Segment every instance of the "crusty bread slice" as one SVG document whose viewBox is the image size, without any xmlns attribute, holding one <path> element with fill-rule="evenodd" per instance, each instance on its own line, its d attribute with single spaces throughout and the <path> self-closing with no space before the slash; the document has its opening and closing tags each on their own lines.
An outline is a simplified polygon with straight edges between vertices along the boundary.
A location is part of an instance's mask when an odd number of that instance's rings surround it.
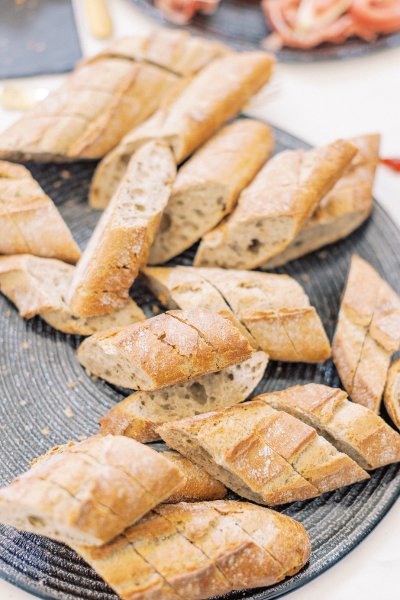
<svg viewBox="0 0 400 600">
<path fill-rule="evenodd" d="M 50 537 L 66 543 L 100 545 L 112 539 L 158 504 L 166 499 L 184 483 L 184 476 L 176 465 L 155 451 L 123 436 L 95 436 L 83 442 L 72 445 L 66 445 L 38 460 L 28 471 L 0 490 L 0 522 L 25 530 Z"/>
<path fill-rule="evenodd" d="M 146 267 L 142 269 L 147 285 L 164 306 L 171 309 L 177 308 L 187 310 L 201 308 L 231 315 L 232 320 L 254 348 L 258 348 L 258 343 L 247 329 L 236 316 L 225 299 L 215 285 L 202 276 L 199 270 L 189 267 L 178 266 L 173 268 L 163 267 Z"/>
<path fill-rule="evenodd" d="M 234 407 L 166 424 L 157 429 L 167 444 L 199 464 L 211 474 L 239 494 L 252 500 L 271 505 L 307 498 L 368 478 L 368 474 L 346 455 L 338 451 L 311 427 L 283 412 L 276 411 L 261 401 L 251 401 Z"/>
<path fill-rule="evenodd" d="M 166 503 L 187 502 L 206 500 L 216 500 L 224 498 L 227 492 L 225 486 L 220 482 L 213 478 L 203 469 L 178 453 L 174 451 L 169 450 L 162 452 L 163 456 L 176 465 L 179 470 L 184 476 L 185 480 L 165 501 Z"/>
<path fill-rule="evenodd" d="M 116 434 L 125 435 L 143 443 L 155 441 L 161 439 L 155 429 L 164 423 L 193 416 L 240 403 L 248 397 L 262 379 L 268 362 L 268 357 L 263 351 L 253 352 L 251 357 L 240 363 L 228 367 L 218 372 L 204 375 L 196 380 L 170 386 L 154 392 L 138 392 L 129 396 L 110 410 L 100 421 L 101 427 L 100 434 Z"/>
<path fill-rule="evenodd" d="M 400 429 L 400 359 L 397 359 L 389 368 L 387 380 L 384 395 L 384 402 L 386 409 L 397 428 Z"/>
<path fill-rule="evenodd" d="M 345 140 L 338 140 L 328 145 L 306 152 L 302 150 L 288 150 L 275 155 L 260 171 L 253 181 L 240 195 L 237 206 L 231 215 L 216 228 L 204 236 L 197 251 L 194 262 L 195 266 L 253 269 L 259 266 L 272 257 L 284 251 L 295 238 L 311 215 L 324 195 L 330 190 L 350 163 L 356 152 L 355 146 Z"/>
<path fill-rule="evenodd" d="M 146 264 L 150 247 L 160 222 L 162 212 L 168 200 L 176 169 L 171 151 L 163 142 L 155 141 L 145 145 L 136 152 L 130 161 L 127 171 L 107 209 L 103 214 L 77 266 L 68 296 L 68 302 L 73 313 L 83 317 L 97 316 L 109 313 L 125 305 L 129 297 L 129 290 L 141 267 Z"/>
<path fill-rule="evenodd" d="M 265 162 L 272 150 L 273 142 L 271 129 L 264 123 L 251 119 L 240 119 L 223 128 L 193 155 L 178 172 L 171 196 L 162 216 L 161 224 L 150 251 L 149 264 L 161 264 L 176 256 L 191 246 L 221 221 L 223 217 L 231 212 L 242 189 L 248 185 Z"/>
<path fill-rule="evenodd" d="M 78 349 L 78 359 L 89 372 L 110 382 L 127 388 L 151 391 L 173 384 L 183 382 L 246 360 L 251 356 L 253 349 L 232 321 L 229 315 L 223 315 L 199 309 L 195 311 L 170 311 L 147 320 L 124 328 L 116 328 L 103 333 L 96 334 L 85 340 Z"/>
<path fill-rule="evenodd" d="M 256 400 L 263 400 L 276 409 L 285 411 L 291 414 L 316 428 L 318 432 L 339 449 L 347 454 L 364 469 L 374 469 L 400 460 L 400 435 L 389 426 L 383 419 L 367 408 L 347 400 L 347 394 L 341 390 L 322 385 L 312 384 L 301 386 L 295 386 L 279 392 L 268 393 L 257 397 Z"/>
<path fill-rule="evenodd" d="M 368 262 L 355 255 L 353 255 L 345 291 L 343 297 L 332 347 L 333 358 L 341 380 L 352 400 L 378 413 L 392 354 L 398 350 L 400 343 L 400 298 L 396 293 L 379 275 Z"/>
<path fill-rule="evenodd" d="M 97 317 L 87 318 L 77 317 L 71 313 L 65 301 L 74 270 L 73 266 L 55 259 L 41 258 L 29 255 L 0 256 L 0 291 L 17 306 L 20 316 L 28 318 L 38 315 L 54 328 L 66 333 L 84 335 L 89 335 L 118 326 L 128 325 L 146 318 L 140 307 L 130 298 L 124 307 L 108 315 Z"/>
<path fill-rule="evenodd" d="M 135 526 L 131 527 L 115 540 L 99 549 L 75 546 L 76 550 L 116 592 L 124 600 L 140 599 L 147 600 L 158 598 L 165 600 L 176 600 L 184 598 L 199 600 L 241 589 L 271 585 L 299 571 L 310 558 L 310 541 L 303 526 L 289 517 L 248 503 L 218 500 L 213 502 L 183 503 L 160 506 Z"/>
<path fill-rule="evenodd" d="M 106 156 L 97 168 L 92 183 L 92 191 L 98 195 L 96 202 L 100 202 L 102 206 L 106 206 L 115 188 L 125 169 L 128 159 L 138 147 L 150 139 L 163 139 L 171 145 L 177 163 L 181 162 L 203 143 L 221 126 L 240 111 L 248 101 L 268 80 L 271 76 L 274 60 L 270 55 L 262 52 L 247 52 L 237 53 L 233 52 L 225 56 L 218 58 L 205 67 L 186 86 L 182 86 L 183 91 L 171 102 L 171 98 L 147 121 L 127 134 L 116 148 Z"/>
<path fill-rule="evenodd" d="M 311 217 L 305 224 L 291 244 L 282 252 L 261 265 L 261 269 L 268 269 L 275 268 L 347 236 L 364 222 L 370 214 L 373 206 L 372 190 L 379 157 L 379 150 L 380 136 L 376 134 L 369 134 L 348 140 L 357 147 L 358 151 L 350 164 L 332 189 L 321 201 Z"/>
<path fill-rule="evenodd" d="M 292 278 L 287 276 L 240 270 L 208 269 L 178 266 L 174 268 L 146 267 L 143 271 L 150 288 L 165 306 L 172 308 L 177 307 L 185 309 L 199 307 L 217 310 L 231 309 L 254 346 L 260 348 L 266 352 L 275 360 L 309 362 L 318 362 L 326 360 L 330 355 L 330 345 L 320 319 L 314 307 L 310 306 L 309 300 L 302 287 Z"/>
<path fill-rule="evenodd" d="M 0 161 L 0 254 L 20 254 L 29 253 L 38 256 L 56 258 L 73 264 L 77 262 L 80 256 L 80 251 L 68 227 L 51 199 L 45 193 L 38 183 L 24 166 L 11 163 L 4 161 Z"/>
</svg>

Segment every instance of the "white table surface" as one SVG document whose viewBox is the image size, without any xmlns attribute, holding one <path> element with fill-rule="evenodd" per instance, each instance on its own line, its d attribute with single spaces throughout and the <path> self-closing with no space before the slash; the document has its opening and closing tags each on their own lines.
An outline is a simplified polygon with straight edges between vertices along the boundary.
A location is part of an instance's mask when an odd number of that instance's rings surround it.
<svg viewBox="0 0 400 600">
<path fill-rule="evenodd" d="M 275 77 L 279 91 L 276 95 L 268 97 L 262 93 L 252 102 L 248 112 L 266 119 L 271 123 L 314 144 L 326 143 L 338 137 L 376 131 L 382 134 L 382 155 L 400 157 L 400 48 L 381 52 L 374 55 L 345 61 L 336 61 L 312 64 L 282 64 L 278 66 Z M 311 583 L 289 595 L 291 600 L 394 600 L 398 595 L 398 572 L 400 565 L 400 503 L 398 502 L 369 536 L 343 560 Z M 116 37 L 148 30 L 154 25 L 126 0 L 109 0 L 112 13 Z M 400 176 L 380 166 L 376 182 L 375 195 L 400 227 Z M 87 55 L 98 51 L 105 43 L 91 38 L 86 29 L 81 0 L 73 0 L 83 53 Z M 0 600 L 32 600 L 33 596 L 0 579 Z M 53 88 L 62 80 L 61 76 L 35 77 L 35 84 Z M 0 130 L 18 117 L 18 113 L 5 112 L 0 110 Z M 18 82 L 22 85 L 32 85 L 32 79 Z"/>
</svg>

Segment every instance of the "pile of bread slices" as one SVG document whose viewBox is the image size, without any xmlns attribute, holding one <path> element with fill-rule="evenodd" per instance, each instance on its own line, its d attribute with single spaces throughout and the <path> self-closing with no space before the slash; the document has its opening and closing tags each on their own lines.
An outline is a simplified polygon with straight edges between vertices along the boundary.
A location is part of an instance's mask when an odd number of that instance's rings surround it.
<svg viewBox="0 0 400 600">
<path fill-rule="evenodd" d="M 332 348 L 318 314 L 300 284 L 289 276 L 263 272 L 347 235 L 366 219 L 372 210 L 372 188 L 378 157 L 379 136 L 368 135 L 310 150 L 283 151 L 270 159 L 274 141 L 269 127 L 258 120 L 241 118 L 229 123 L 270 78 L 274 61 L 264 52 L 240 53 L 182 32 L 160 30 L 147 37 L 123 39 L 77 67 L 66 83 L 0 136 L 0 158 L 56 161 L 101 158 L 93 179 L 89 201 L 93 207 L 105 209 L 82 255 L 55 205 L 24 166 L 0 160 L 0 259 L 0 289 L 27 319 L 37 315 L 61 332 L 86 336 L 76 355 L 89 374 L 135 391 L 102 418 L 99 435 L 52 449 L 0 492 L 0 522 L 62 541 L 77 551 L 124 600 L 207 598 L 239 589 L 271 585 L 300 570 L 310 557 L 310 543 L 304 528 L 292 519 L 264 507 L 310 498 L 369 477 L 368 471 L 400 460 L 400 436 L 378 414 L 383 395 L 393 423 L 400 425 L 400 363 L 389 364 L 400 345 L 400 297 L 364 259 L 353 256 Z M 248 399 L 264 375 L 268 360 L 318 363 L 332 356 L 346 392 L 312 383 Z M 139 274 L 168 311 L 148 319 L 128 293 Z M 166 262 L 200 240 L 193 266 L 159 267 Z M 173 450 L 160 453 L 143 444 L 162 439 Z M 228 488 L 247 501 L 223 500 Z"/>
</svg>

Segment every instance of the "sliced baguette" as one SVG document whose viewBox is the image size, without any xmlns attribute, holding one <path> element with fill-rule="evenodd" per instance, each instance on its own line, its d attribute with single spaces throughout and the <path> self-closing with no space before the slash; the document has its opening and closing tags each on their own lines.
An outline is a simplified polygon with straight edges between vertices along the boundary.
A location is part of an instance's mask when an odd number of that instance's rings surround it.
<svg viewBox="0 0 400 600">
<path fill-rule="evenodd" d="M 352 400 L 378 413 L 392 354 L 400 348 L 400 298 L 396 293 L 379 275 L 368 262 L 355 255 L 353 255 L 347 282 L 343 297 L 332 347 L 333 359 L 342 382 Z"/>
<path fill-rule="evenodd" d="M 355 146 L 342 139 L 328 145 L 306 152 L 302 150 L 290 150 L 279 153 L 266 163 L 250 185 L 241 194 L 236 208 L 230 216 L 215 229 L 204 236 L 197 251 L 194 262 L 195 266 L 253 269 L 259 266 L 272 257 L 284 251 L 295 238 L 311 215 L 324 195 L 333 187 L 353 158 L 356 152 Z"/>
<path fill-rule="evenodd" d="M 0 522 L 25 530 L 50 537 L 66 543 L 90 544 L 96 546 L 106 543 L 144 515 L 155 506 L 166 499 L 184 483 L 184 476 L 176 465 L 152 449 L 121 436 L 96 436 L 80 443 L 61 447 L 59 451 L 52 452 L 35 463 L 28 471 L 0 490 Z"/>
<path fill-rule="evenodd" d="M 100 434 L 118 434 L 131 437 L 143 443 L 160 440 L 156 428 L 164 423 L 193 416 L 240 403 L 248 397 L 262 379 L 269 358 L 263 351 L 253 352 L 251 357 L 240 363 L 226 368 L 218 372 L 202 376 L 195 380 L 178 384 L 153 392 L 138 392 L 129 396 L 110 410 L 100 421 L 101 427 Z"/>
<path fill-rule="evenodd" d="M 142 269 L 148 285 L 161 302 L 168 307 L 191 308 L 198 307 L 222 310 L 226 307 L 232 310 L 255 347 L 259 347 L 266 352 L 275 360 L 309 362 L 325 361 L 330 355 L 330 345 L 319 316 L 302 288 L 294 279 L 288 276 L 238 270 L 206 269 L 179 266 L 174 268 L 148 268 Z"/>
<path fill-rule="evenodd" d="M 391 419 L 398 429 L 400 429 L 400 359 L 398 359 L 390 366 L 387 379 L 384 395 L 384 403 L 387 411 Z"/>
<path fill-rule="evenodd" d="M 51 199 L 45 193 L 38 183 L 24 166 L 2 161 L 0 161 L 0 254 L 23 254 L 27 253 L 44 257 L 57 258 L 64 261 L 75 264 L 80 256 L 80 251 L 68 227 Z"/>
<path fill-rule="evenodd" d="M 273 140 L 270 128 L 262 122 L 251 119 L 240 119 L 223 128 L 202 147 L 180 169 L 170 198 L 163 214 L 160 227 L 150 251 L 149 264 L 161 264 L 176 256 L 191 246 L 221 221 L 223 217 L 231 212 L 242 189 L 247 186 L 268 158 L 273 146 Z"/>
<path fill-rule="evenodd" d="M 30 255 L 0 256 L 0 291 L 17 306 L 20 316 L 28 318 L 38 315 L 54 328 L 65 333 L 83 335 L 89 335 L 118 326 L 128 325 L 146 318 L 140 307 L 130 298 L 124 307 L 104 316 L 88 318 L 77 317 L 70 312 L 65 300 L 74 272 L 74 267 L 61 261 L 54 259 L 41 258 Z"/>
<path fill-rule="evenodd" d="M 278 267 L 347 236 L 362 224 L 370 215 L 373 205 L 372 190 L 379 157 L 379 150 L 380 136 L 376 134 L 371 134 L 349 139 L 359 150 L 350 164 L 330 192 L 322 199 L 311 217 L 305 224 L 291 244 L 281 253 L 275 256 L 262 265 L 261 269 L 270 269 Z"/>
<path fill-rule="evenodd" d="M 224 485 L 210 476 L 206 471 L 178 453 L 169 450 L 162 452 L 162 455 L 174 464 L 184 476 L 185 480 L 165 501 L 166 503 L 189 502 L 204 500 L 216 500 L 224 498 L 227 492 Z"/>
<path fill-rule="evenodd" d="M 271 56 L 262 52 L 247 52 L 237 53 L 233 52 L 225 56 L 217 59 L 201 70 L 172 102 L 168 100 L 150 119 L 126 135 L 115 149 L 107 155 L 97 168 L 92 183 L 92 192 L 98 196 L 97 201 L 106 206 L 119 180 L 123 174 L 128 160 L 138 147 L 150 139 L 163 139 L 171 145 L 177 164 L 181 162 L 203 143 L 221 126 L 240 111 L 248 101 L 270 78 L 274 62 Z"/>
<path fill-rule="evenodd" d="M 284 413 L 275 410 L 260 401 L 251 401 L 234 407 L 163 425 L 157 430 L 166 443 L 206 469 L 209 473 L 242 496 L 260 503 L 272 505 L 307 498 L 368 478 L 368 474 L 346 455 L 338 451 L 328 442 L 316 433 L 315 429 Z"/>
<path fill-rule="evenodd" d="M 147 320 L 124 328 L 116 328 L 107 332 L 96 334 L 84 340 L 78 350 L 78 360 L 89 372 L 111 383 L 131 389 L 138 389 L 152 391 L 170 385 L 186 381 L 240 362 L 250 357 L 254 350 L 232 321 L 228 315 L 222 315 L 199 309 L 195 311 L 170 311 Z"/>
<path fill-rule="evenodd" d="M 168 200 L 175 173 L 175 164 L 170 150 L 164 143 L 156 141 L 145 145 L 132 157 L 125 175 L 112 200 L 100 220 L 77 266 L 68 296 L 68 302 L 72 313 L 82 317 L 90 317 L 104 315 L 122 307 L 128 302 L 129 290 L 141 267 L 146 264 L 150 247 L 160 222 L 162 212 Z"/>
<path fill-rule="evenodd" d="M 304 527 L 287 516 L 247 503 L 221 500 L 191 504 L 183 503 L 161 506 L 115 540 L 99 549 L 75 546 L 76 550 L 114 590 L 123 600 L 160 598 L 171 600 L 186 598 L 199 600 L 241 589 L 271 585 L 299 571 L 310 558 L 310 542 Z M 258 532 L 254 530 L 254 523 L 258 523 Z"/>
<path fill-rule="evenodd" d="M 363 468 L 368 470 L 377 468 L 400 460 L 400 435 L 396 432 L 381 418 L 368 408 L 347 400 L 347 394 L 341 390 L 322 385 L 312 384 L 301 386 L 295 386 L 282 391 L 260 395 L 255 400 L 262 400 L 278 410 L 283 410 L 302 420 L 306 423 L 316 428 L 318 432 L 339 449 L 347 454 Z"/>
</svg>

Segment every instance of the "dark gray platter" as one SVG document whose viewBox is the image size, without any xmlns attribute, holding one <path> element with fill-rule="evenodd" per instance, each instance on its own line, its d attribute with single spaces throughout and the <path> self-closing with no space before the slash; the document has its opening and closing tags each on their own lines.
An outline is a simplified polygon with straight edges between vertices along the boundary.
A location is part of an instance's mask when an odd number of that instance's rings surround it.
<svg viewBox="0 0 400 600">
<path fill-rule="evenodd" d="M 84 374 L 73 354 L 80 340 L 75 336 L 67 336 L 53 330 L 38 318 L 27 321 L 18 318 L 16 310 L 4 297 L 0 297 L 0 485 L 5 484 L 28 467 L 30 460 L 56 444 L 97 432 L 97 421 L 112 405 L 123 397 L 123 392 L 101 381 L 93 381 Z M 268 599 L 277 598 L 315 578 L 342 558 L 364 539 L 388 511 L 398 497 L 400 484 L 400 465 L 394 465 L 374 471 L 370 480 L 320 497 L 314 500 L 297 503 L 282 508 L 283 512 L 301 521 L 308 530 L 312 543 L 312 556 L 309 564 L 296 576 L 272 588 L 230 594 L 227 598 Z M 396 289 L 400 290 L 400 233 L 381 207 L 376 206 L 373 216 L 366 225 L 347 239 L 278 270 L 295 277 L 305 288 L 321 316 L 330 337 L 333 333 L 338 311 L 340 297 L 352 253 L 358 253 L 373 263 Z M 69 549 L 55 542 L 0 525 L 0 576 L 38 596 L 49 598 L 89 600 L 112 600 L 117 596 Z M 79 243 L 83 246 L 89 237 L 99 214 L 90 210 L 86 202 L 87 192 L 94 165 L 85 162 L 67 166 L 45 165 L 29 165 L 34 175 L 56 202 Z M 335 386 L 341 385 L 332 362 L 321 365 L 307 365 L 271 362 L 257 393 L 313 381 Z M 308 147 L 299 140 L 279 130 L 275 130 L 276 149 Z M 150 316 L 155 300 L 140 284 L 134 284 L 133 295 Z M 188 251 L 175 262 L 190 264 L 192 252 Z M 69 406 L 74 416 L 67 416 L 64 411 Z"/>
<path fill-rule="evenodd" d="M 222 0 L 216 12 L 211 15 L 197 14 L 186 28 L 195 33 L 216 38 L 225 43 L 241 50 L 259 48 L 262 41 L 270 32 L 264 18 L 260 4 L 261 0 Z M 384 35 L 371 42 L 366 42 L 358 38 L 351 38 L 340 44 L 326 43 L 312 49 L 284 48 L 276 52 L 277 59 L 284 62 L 298 62 L 307 63 L 324 60 L 353 58 L 370 54 L 380 50 L 392 48 L 400 45 L 400 32 Z M 154 0 L 131 0 L 146 12 L 165 26 L 170 25 L 154 5 Z"/>
</svg>

